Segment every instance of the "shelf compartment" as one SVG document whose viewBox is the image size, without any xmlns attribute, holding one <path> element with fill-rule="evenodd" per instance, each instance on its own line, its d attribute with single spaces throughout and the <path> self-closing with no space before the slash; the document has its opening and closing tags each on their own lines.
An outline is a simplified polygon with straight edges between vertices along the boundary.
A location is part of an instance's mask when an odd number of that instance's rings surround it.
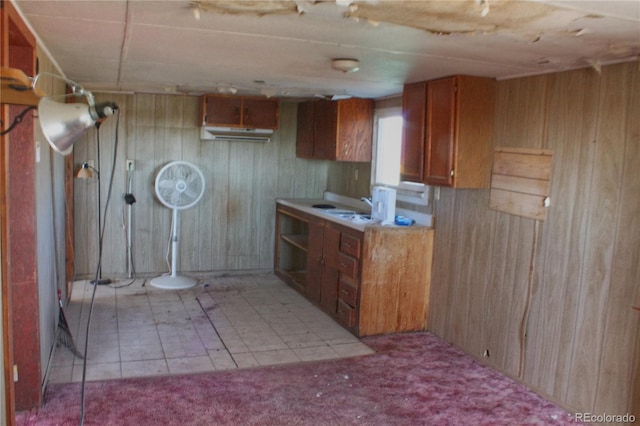
<svg viewBox="0 0 640 426">
<path fill-rule="evenodd" d="M 304 251 L 304 252 L 308 252 L 308 235 L 304 234 L 283 234 L 279 237 L 284 241 Z"/>
</svg>

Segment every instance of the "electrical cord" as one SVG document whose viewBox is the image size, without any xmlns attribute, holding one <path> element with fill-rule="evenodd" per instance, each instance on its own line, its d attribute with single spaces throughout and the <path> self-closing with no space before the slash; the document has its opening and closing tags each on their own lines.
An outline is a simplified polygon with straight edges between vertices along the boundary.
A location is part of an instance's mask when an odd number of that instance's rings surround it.
<svg viewBox="0 0 640 426">
<path fill-rule="evenodd" d="M 98 286 L 98 280 L 100 275 L 101 269 L 103 245 L 103 238 L 106 222 L 106 215 L 110 202 L 115 171 L 118 143 L 119 143 L 118 133 L 120 118 L 120 110 L 116 109 L 117 112 L 115 130 L 116 128 L 113 151 L 111 172 L 104 209 L 104 220 L 102 224 L 102 229 L 99 230 L 98 247 L 98 261 L 95 276 L 95 282 L 92 294 L 85 334 L 84 353 L 81 388 L 80 426 L 84 426 L 85 412 L 85 404 L 86 396 L 85 392 L 86 382 L 86 372 L 88 353 L 88 345 L 92 315 L 95 302 L 95 297 Z M 100 139 L 100 122 L 96 123 L 97 133 L 97 152 L 99 159 Z M 97 167 L 100 168 L 100 163 Z M 102 189 L 98 188 L 99 192 Z"/>
<path fill-rule="evenodd" d="M 126 215 L 126 209 L 136 202 L 135 198 L 131 192 L 132 188 L 132 179 L 131 172 L 127 170 L 127 176 L 126 191 L 124 195 L 125 204 L 123 205 L 122 216 L 122 228 L 125 232 L 125 236 L 128 236 L 129 227 L 125 217 Z M 132 279 L 128 282 L 122 285 L 116 286 L 109 284 L 108 286 L 114 289 L 118 289 L 130 286 L 137 281 L 137 274 L 135 270 L 135 266 L 133 262 L 133 253 L 131 245 L 128 244 L 127 249 L 127 253 L 131 255 L 129 259 L 130 263 L 131 277 Z"/>
</svg>

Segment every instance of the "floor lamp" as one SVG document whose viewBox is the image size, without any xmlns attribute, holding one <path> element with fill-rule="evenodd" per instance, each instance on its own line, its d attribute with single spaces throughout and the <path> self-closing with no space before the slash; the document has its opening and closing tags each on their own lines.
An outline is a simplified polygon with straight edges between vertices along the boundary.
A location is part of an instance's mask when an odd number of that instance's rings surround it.
<svg viewBox="0 0 640 426">
<path fill-rule="evenodd" d="M 98 261 L 96 279 L 92 280 L 90 284 L 104 285 L 112 283 L 112 280 L 108 278 L 102 278 L 101 266 L 103 241 L 103 233 L 101 193 L 101 188 L 100 171 L 94 167 L 90 166 L 88 162 L 84 162 L 76 175 L 77 178 L 84 179 L 92 178 L 94 173 L 95 173 L 97 180 L 97 195 L 98 235 Z M 100 144 L 98 139 L 96 149 L 98 169 L 100 166 Z M 99 133 L 99 122 L 95 124 Z"/>
</svg>

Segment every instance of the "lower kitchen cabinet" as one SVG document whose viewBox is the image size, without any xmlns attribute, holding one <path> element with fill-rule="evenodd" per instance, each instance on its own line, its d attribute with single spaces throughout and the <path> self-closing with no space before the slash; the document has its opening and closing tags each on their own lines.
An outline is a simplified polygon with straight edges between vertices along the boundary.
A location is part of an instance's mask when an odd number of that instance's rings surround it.
<svg viewBox="0 0 640 426">
<path fill-rule="evenodd" d="M 368 226 L 362 231 L 278 203 L 276 218 L 276 242 L 274 268 L 275 274 L 286 282 L 356 335 L 361 336 L 398 332 L 422 330 L 426 328 L 432 259 L 433 229 L 425 227 L 400 227 Z"/>
</svg>

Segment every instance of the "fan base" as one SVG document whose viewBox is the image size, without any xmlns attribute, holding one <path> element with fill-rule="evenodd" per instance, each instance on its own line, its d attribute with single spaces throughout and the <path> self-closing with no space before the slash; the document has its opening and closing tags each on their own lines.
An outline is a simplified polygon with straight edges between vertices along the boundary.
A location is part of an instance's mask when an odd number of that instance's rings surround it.
<svg viewBox="0 0 640 426">
<path fill-rule="evenodd" d="M 182 276 L 160 276 L 150 280 L 150 284 L 154 287 L 162 289 L 175 290 L 185 289 L 190 288 L 196 285 L 197 281 L 193 278 Z"/>
</svg>

